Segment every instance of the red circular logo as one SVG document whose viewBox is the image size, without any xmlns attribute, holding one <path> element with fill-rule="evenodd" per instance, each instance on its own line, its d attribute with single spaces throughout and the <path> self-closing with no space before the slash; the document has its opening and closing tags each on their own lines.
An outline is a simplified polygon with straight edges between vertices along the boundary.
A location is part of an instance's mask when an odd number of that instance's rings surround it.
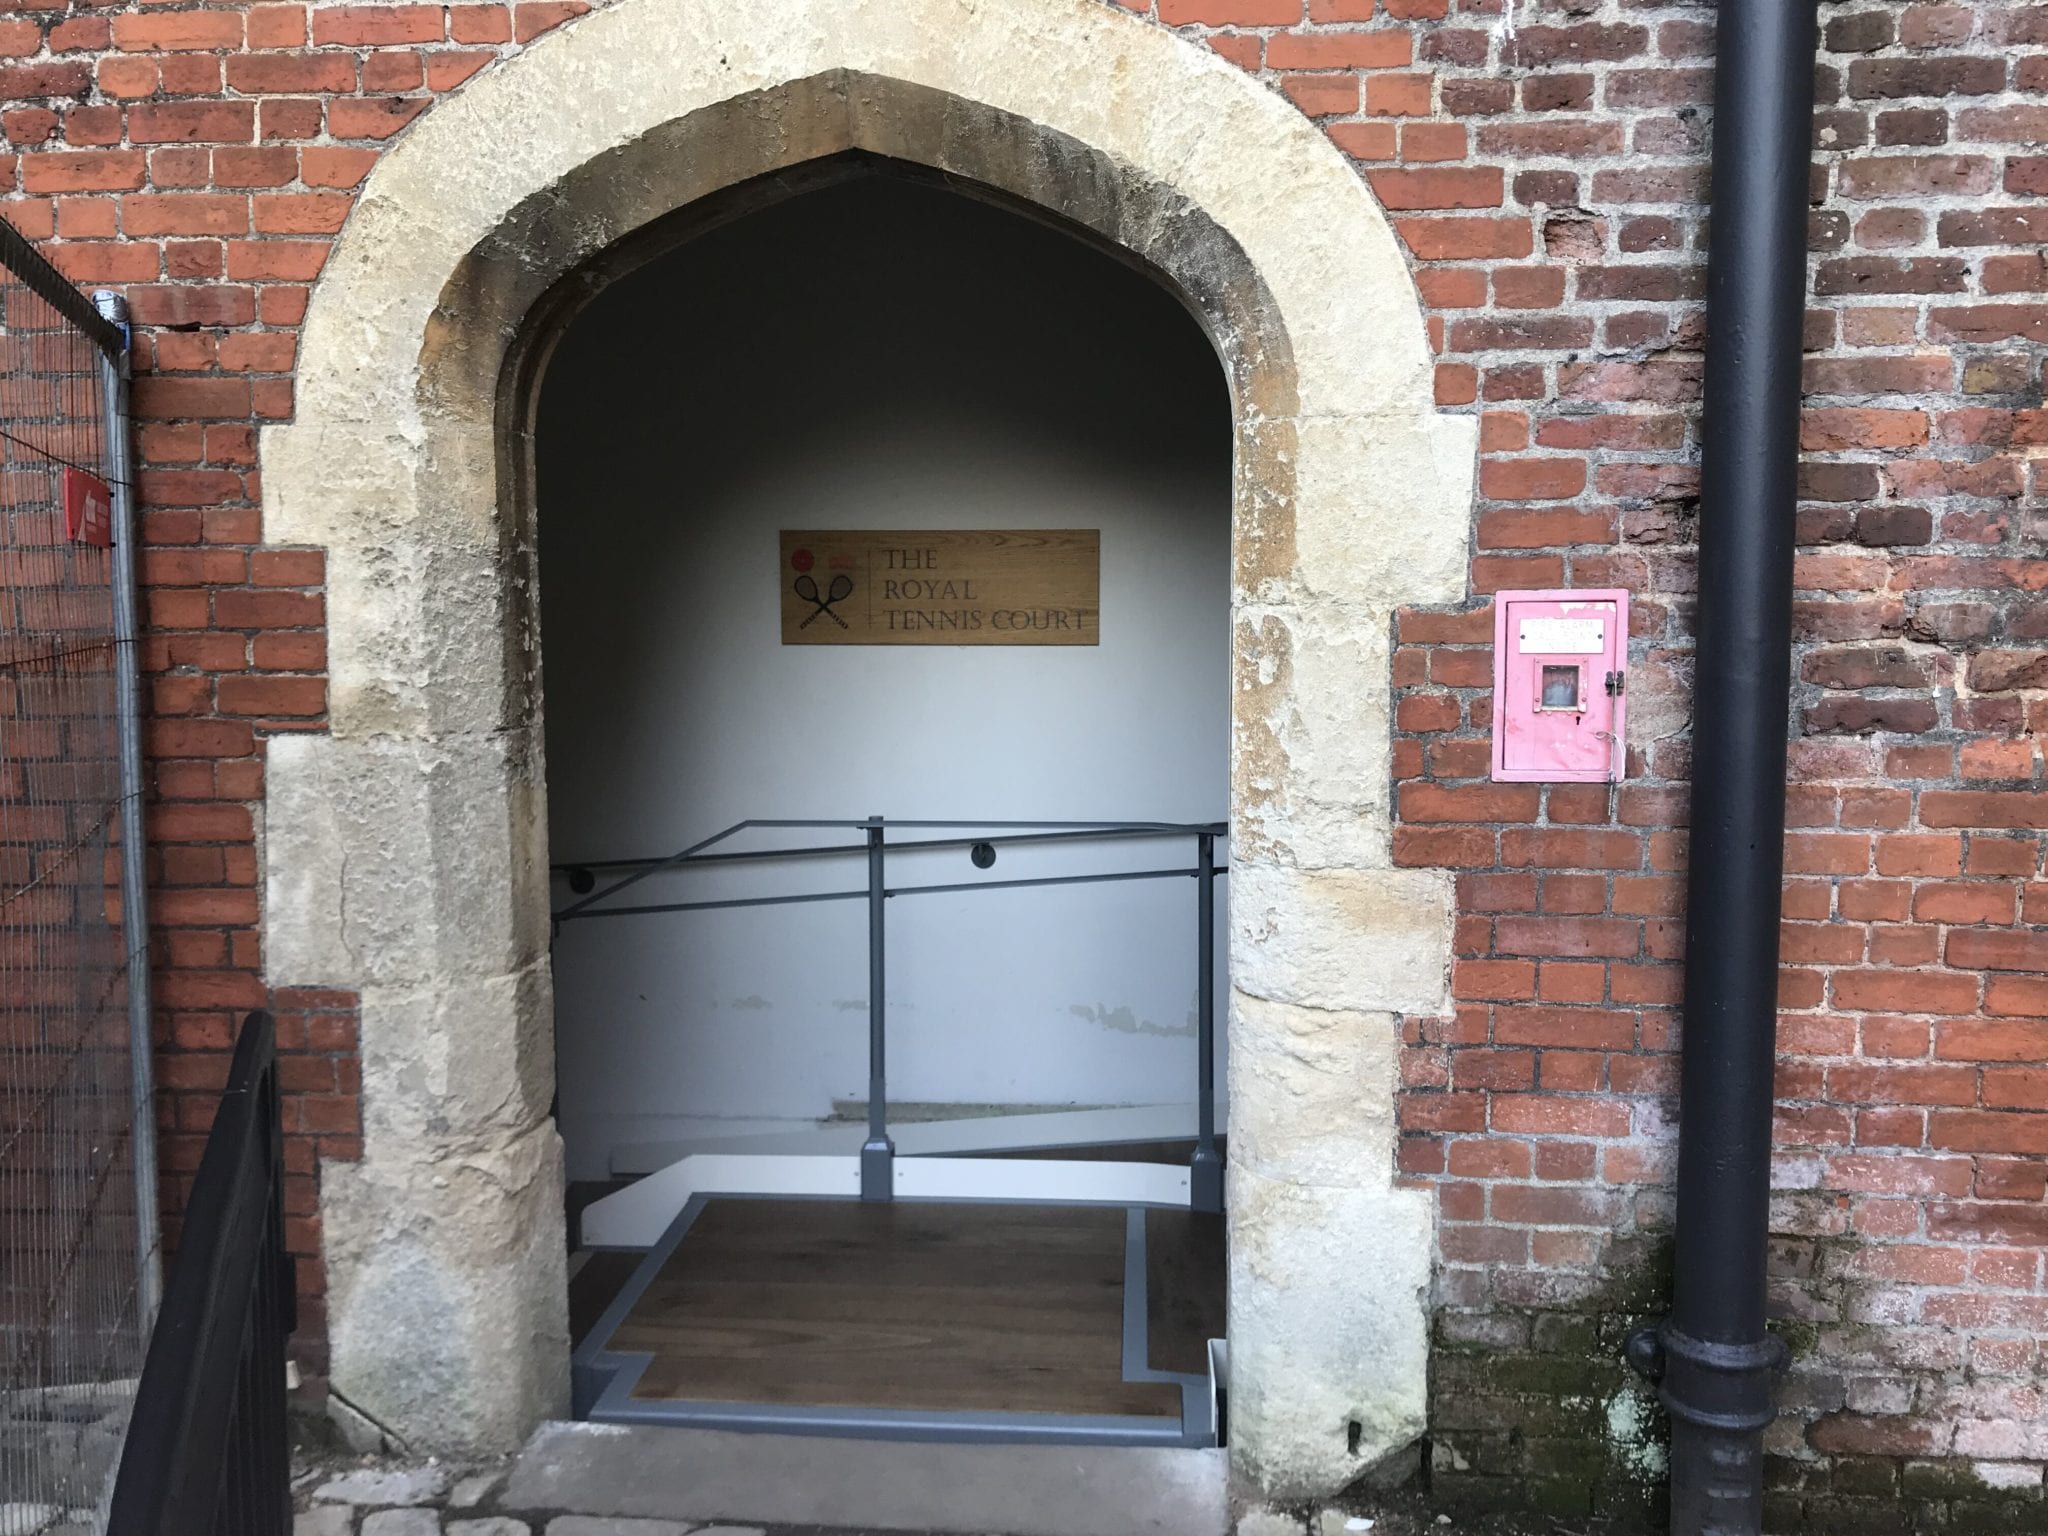
<svg viewBox="0 0 2048 1536">
<path fill-rule="evenodd" d="M 809 572 L 816 562 L 813 553 L 807 548 L 799 548 L 791 554 L 791 563 L 794 569 L 799 572 Z"/>
</svg>

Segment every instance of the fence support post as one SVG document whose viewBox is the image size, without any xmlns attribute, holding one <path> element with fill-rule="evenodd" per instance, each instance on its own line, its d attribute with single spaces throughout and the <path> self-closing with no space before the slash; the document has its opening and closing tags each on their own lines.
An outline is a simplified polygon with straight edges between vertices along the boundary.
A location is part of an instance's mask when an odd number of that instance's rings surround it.
<svg viewBox="0 0 2048 1536">
<path fill-rule="evenodd" d="M 860 1160 L 860 1198 L 869 1201 L 892 1200 L 894 1147 L 887 1133 L 887 1103 L 885 1035 L 885 893 L 884 817 L 876 815 L 867 819 L 869 984 L 869 1077 L 867 1115 L 868 1129 Z"/>
<path fill-rule="evenodd" d="M 123 331 L 119 357 L 101 352 L 102 427 L 112 495 L 112 608 L 116 693 L 123 933 L 126 958 L 132 1105 L 132 1144 L 138 1251 L 138 1317 L 145 1331 L 155 1319 L 162 1288 L 154 1108 L 152 1010 L 144 813 L 144 758 L 142 742 L 135 505 L 128 425 L 130 358 L 125 297 L 108 289 L 94 292 L 93 304 L 102 317 Z"/>
<path fill-rule="evenodd" d="M 1224 1165 L 1215 1143 L 1215 994 L 1214 969 L 1215 881 L 1215 834 L 1204 831 L 1197 836 L 1198 930 L 1197 959 L 1198 977 L 1198 1136 L 1190 1167 L 1190 1206 L 1196 1211 L 1221 1213 L 1224 1203 Z"/>
</svg>

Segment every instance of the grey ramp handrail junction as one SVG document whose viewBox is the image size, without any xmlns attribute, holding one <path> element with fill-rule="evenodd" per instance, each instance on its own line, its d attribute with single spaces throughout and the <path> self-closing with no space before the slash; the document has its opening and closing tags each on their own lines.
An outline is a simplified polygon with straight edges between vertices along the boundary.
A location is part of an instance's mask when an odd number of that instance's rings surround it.
<svg viewBox="0 0 2048 1536">
<path fill-rule="evenodd" d="M 552 914 L 555 925 L 579 919 L 863 899 L 870 894 L 867 888 L 686 902 L 661 902 L 609 908 L 599 904 L 657 874 L 699 864 L 749 863 L 839 855 L 867 857 L 867 841 L 780 848 L 709 851 L 744 831 L 762 829 L 806 829 L 955 831 L 958 835 L 882 843 L 886 853 L 924 852 L 983 844 L 998 847 L 1064 842 L 1194 837 L 1229 838 L 1228 822 L 932 820 L 869 819 L 748 818 L 670 855 L 650 857 L 555 861 L 550 872 L 571 878 L 603 872 L 631 871 Z M 1197 878 L 1203 871 L 1198 865 L 1165 869 L 896 886 L 884 890 L 886 897 L 1167 878 Z M 1228 874 L 1228 866 L 1218 864 L 1212 873 Z"/>
<path fill-rule="evenodd" d="M 599 867 L 627 873 L 551 914 L 556 935 L 572 920 L 855 900 L 868 902 L 869 1034 L 868 1139 L 861 1152 L 861 1196 L 869 1200 L 893 1199 L 894 1146 L 887 1131 L 886 904 L 893 897 L 1183 878 L 1197 885 L 1197 1141 L 1190 1163 L 1190 1203 L 1196 1210 L 1221 1211 L 1223 1200 L 1223 1162 L 1216 1143 L 1214 923 L 1216 879 L 1229 869 L 1215 860 L 1215 843 L 1229 836 L 1228 822 L 948 820 L 891 820 L 878 815 L 860 819 L 750 818 L 664 857 L 605 861 L 601 864 L 555 863 L 551 872 L 568 876 L 573 891 Z M 1192 866 L 891 886 L 884 875 L 887 853 L 1030 842 L 1135 840 L 1185 837 L 1194 840 L 1196 859 Z M 855 855 L 866 859 L 867 883 L 854 889 L 607 906 L 601 904 L 655 875 L 699 864 Z M 710 851 L 749 829 L 858 831 L 862 841 L 785 849 Z M 947 834 L 889 844 L 888 829 Z"/>
</svg>

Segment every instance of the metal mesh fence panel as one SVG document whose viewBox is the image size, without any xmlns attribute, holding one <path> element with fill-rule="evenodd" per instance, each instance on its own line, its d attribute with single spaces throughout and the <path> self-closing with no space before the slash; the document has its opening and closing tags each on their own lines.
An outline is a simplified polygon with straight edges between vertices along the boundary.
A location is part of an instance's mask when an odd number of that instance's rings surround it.
<svg viewBox="0 0 2048 1536">
<path fill-rule="evenodd" d="M 0 229 L 0 1533 L 31 1532 L 60 1519 L 98 1529 L 146 1340 L 154 1219 L 137 1198 L 138 1143 L 129 1004 L 134 955 L 122 921 L 123 812 L 120 646 L 116 638 L 116 552 L 100 540 L 113 530 L 108 494 L 125 468 L 125 452 L 109 422 L 112 330 L 10 230 Z"/>
</svg>

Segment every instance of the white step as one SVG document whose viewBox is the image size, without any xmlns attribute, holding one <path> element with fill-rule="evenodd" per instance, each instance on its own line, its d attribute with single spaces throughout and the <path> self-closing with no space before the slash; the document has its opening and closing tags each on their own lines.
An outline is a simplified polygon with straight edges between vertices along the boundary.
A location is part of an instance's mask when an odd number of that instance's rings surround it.
<svg viewBox="0 0 2048 1536">
<path fill-rule="evenodd" d="M 859 1156 L 807 1156 L 716 1153 L 687 1157 L 585 1207 L 581 1217 L 582 1244 L 587 1247 L 648 1248 L 657 1243 L 692 1197 L 699 1194 L 858 1197 L 860 1182 Z M 1125 1205 L 1188 1205 L 1190 1196 L 1189 1169 L 1180 1165 L 1056 1159 L 898 1158 L 893 1163 L 893 1193 L 904 1198 L 997 1199 L 1022 1203 L 1092 1202 Z"/>
<path fill-rule="evenodd" d="M 1188 1103 L 1131 1106 L 910 1122 L 888 1127 L 900 1156 L 910 1157 L 1037 1150 L 1067 1146 L 1093 1146 L 1193 1140 L 1197 1133 L 1197 1106 Z M 614 1177 L 631 1177 L 654 1172 L 688 1155 L 711 1153 L 761 1153 L 823 1155 L 856 1153 L 866 1138 L 865 1126 L 857 1123 L 833 1123 L 793 1130 L 782 1128 L 712 1134 L 668 1141 L 627 1144 L 615 1148 L 609 1163 Z"/>
</svg>

